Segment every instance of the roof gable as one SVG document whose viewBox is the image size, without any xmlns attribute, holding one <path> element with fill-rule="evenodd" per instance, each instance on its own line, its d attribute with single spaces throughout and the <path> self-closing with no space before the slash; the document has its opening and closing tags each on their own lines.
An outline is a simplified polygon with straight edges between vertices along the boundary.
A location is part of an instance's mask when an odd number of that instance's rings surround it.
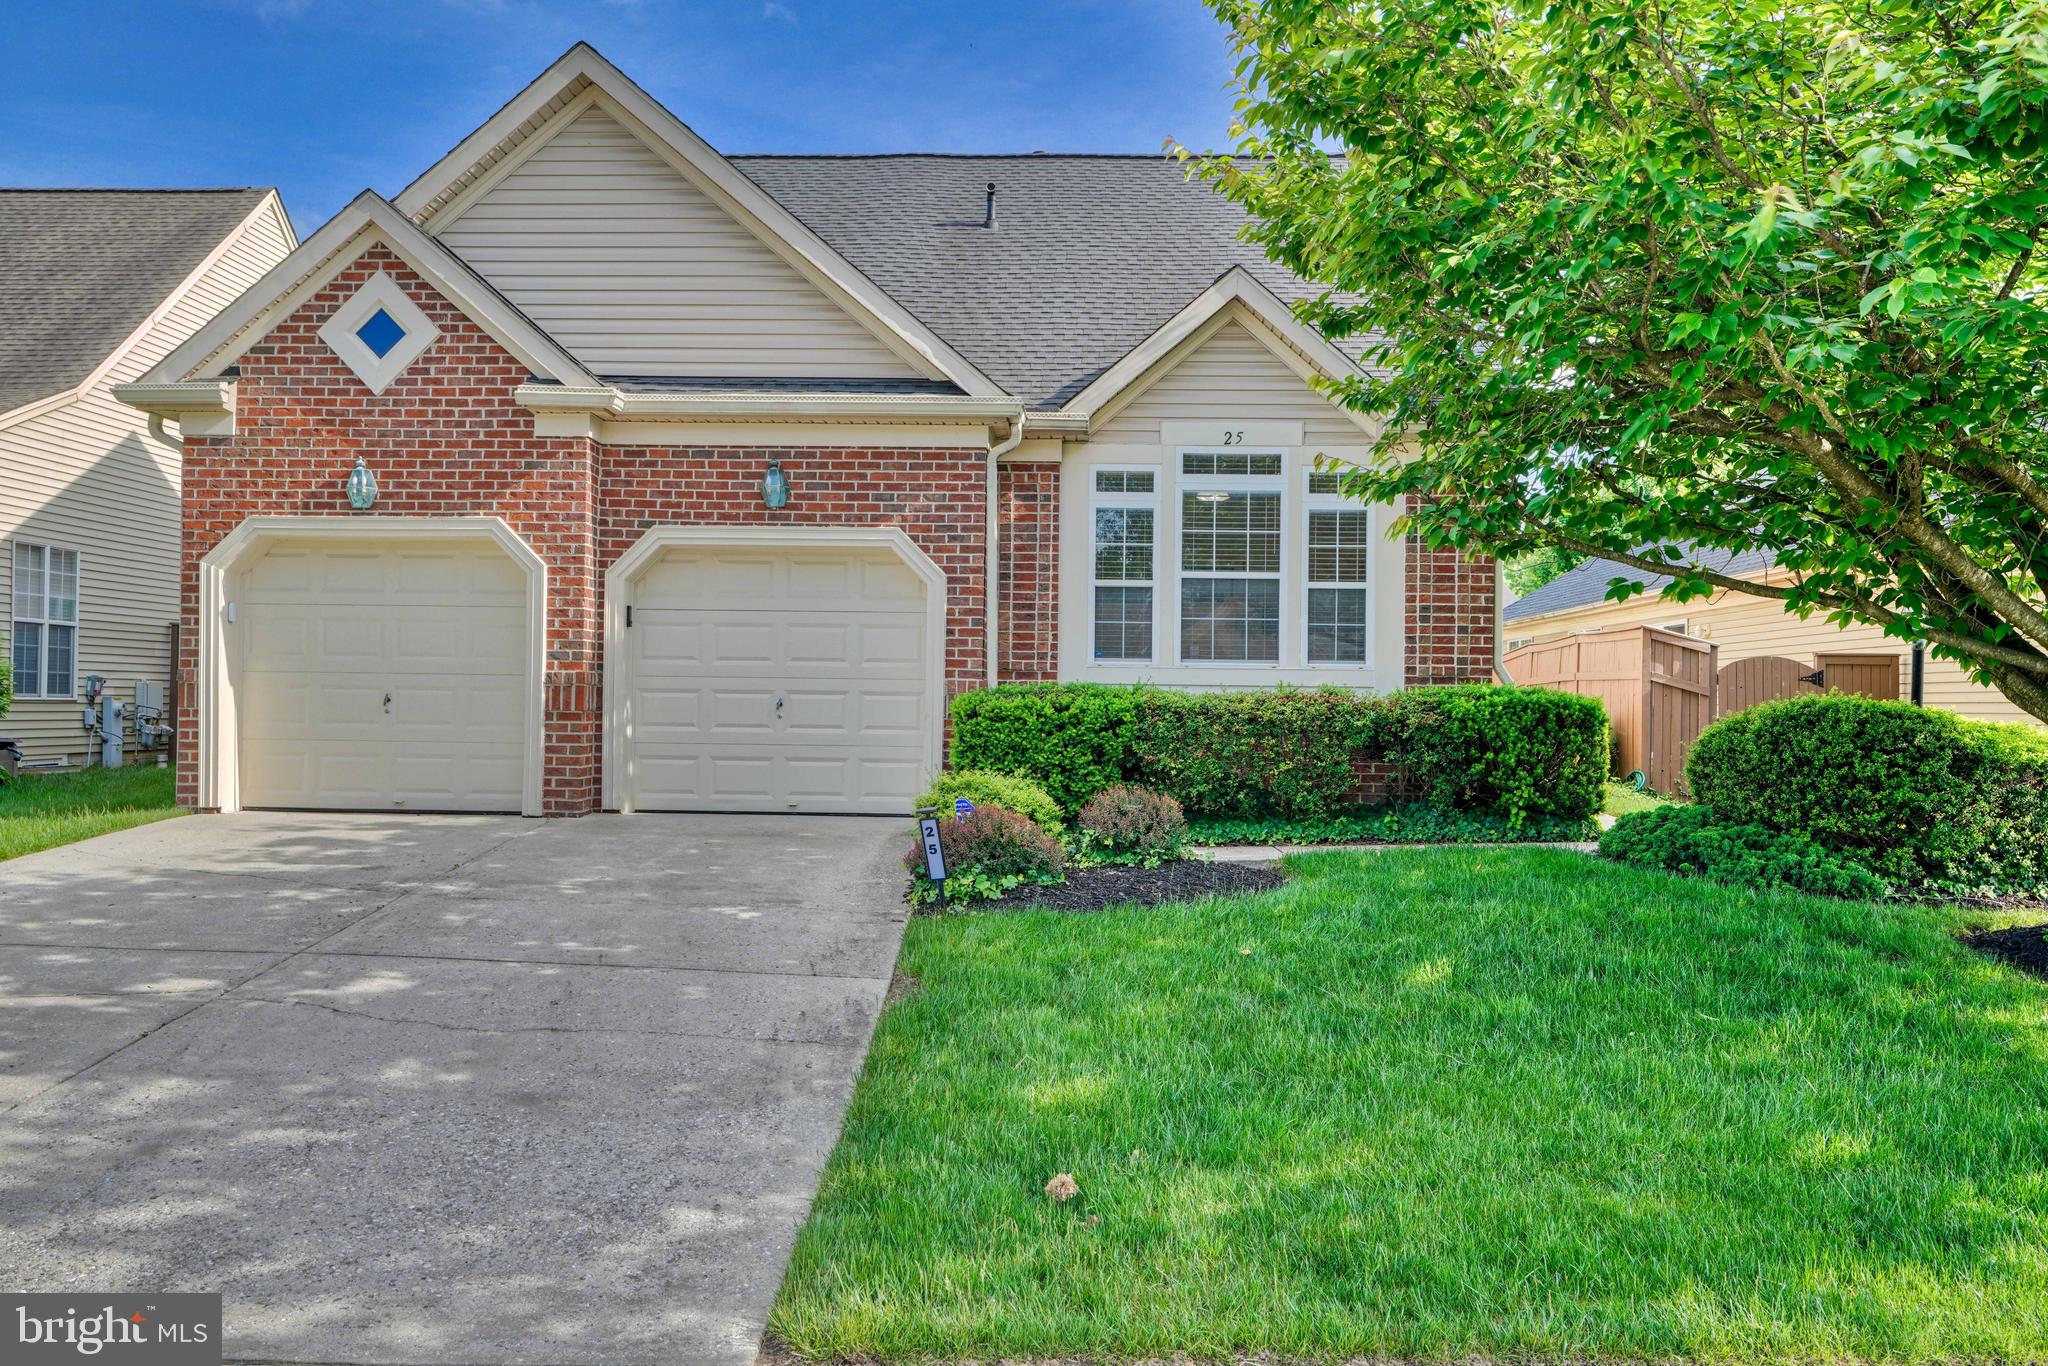
<svg viewBox="0 0 2048 1366">
<path fill-rule="evenodd" d="M 366 190 L 223 311 L 175 349 L 138 381 L 138 388 L 222 376 L 247 349 L 371 246 L 383 244 L 538 376 L 566 385 L 597 387 L 595 378 L 543 331 L 445 247 L 428 236 L 381 196 Z"/>
<path fill-rule="evenodd" d="M 1329 410 L 1376 439 L 1380 431 L 1377 423 L 1308 387 L 1316 377 L 1336 379 L 1358 372 L 1354 363 L 1319 334 L 1298 321 L 1280 299 L 1243 268 L 1232 268 L 1077 394 L 1067 405 L 1067 411 L 1085 415 L 1091 431 L 1102 430 L 1144 393 L 1165 381 L 1220 336 L 1244 351 L 1240 338 L 1251 340 L 1294 377 L 1320 411 Z M 1241 364 L 1247 379 L 1266 378 Z"/>
<path fill-rule="evenodd" d="M 442 233 L 444 221 L 460 226 L 464 209 L 513 172 L 537 146 L 546 146 L 555 124 L 600 102 L 609 116 L 630 131 L 700 193 L 902 359 L 911 375 L 951 381 L 970 396 L 997 396 L 1005 392 L 985 374 L 588 45 L 579 43 L 401 194 L 396 204 L 430 233 Z"/>
<path fill-rule="evenodd" d="M 938 379 L 937 367 L 849 309 L 724 208 L 701 182 L 663 157 L 601 92 L 593 88 L 554 115 L 553 122 L 432 218 L 432 232 L 599 376 Z"/>
<path fill-rule="evenodd" d="M 274 193 L 255 188 L 222 190 L 0 190 L 0 415 L 80 388 L 122 351 L 180 285 L 201 269 Z"/>
</svg>

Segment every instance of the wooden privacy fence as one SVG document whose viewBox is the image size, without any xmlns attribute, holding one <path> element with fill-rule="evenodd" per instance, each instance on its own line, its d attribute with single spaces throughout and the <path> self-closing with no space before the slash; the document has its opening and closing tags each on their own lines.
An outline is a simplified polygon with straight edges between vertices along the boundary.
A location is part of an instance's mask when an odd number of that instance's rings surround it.
<svg viewBox="0 0 2048 1366">
<path fill-rule="evenodd" d="M 1813 664 L 1784 656 L 1754 656 L 1731 662 L 1719 671 L 1719 703 L 1716 716 L 1728 715 L 1768 701 L 1833 691 L 1886 700 L 1898 700 L 1901 659 L 1899 654 L 1852 654 L 1817 652 Z"/>
<path fill-rule="evenodd" d="M 1614 733 L 1613 771 L 1618 777 L 1640 769 L 1653 789 L 1665 793 L 1684 792 L 1684 759 L 1696 737 L 1715 718 L 1718 677 L 1714 644 L 1644 625 L 1577 634 L 1521 646 L 1504 657 L 1507 671 L 1517 683 L 1598 697 L 1606 707 Z"/>
</svg>

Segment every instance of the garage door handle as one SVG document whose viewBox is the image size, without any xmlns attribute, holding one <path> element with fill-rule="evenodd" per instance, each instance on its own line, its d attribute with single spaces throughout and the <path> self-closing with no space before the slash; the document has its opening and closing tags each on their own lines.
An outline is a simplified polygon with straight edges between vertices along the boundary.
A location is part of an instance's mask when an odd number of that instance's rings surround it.
<svg viewBox="0 0 2048 1366">
<path fill-rule="evenodd" d="M 389 714 L 392 701 L 392 695 L 387 691 L 383 697 L 383 709 L 386 714 Z"/>
<path fill-rule="evenodd" d="M 778 696 L 775 705 L 775 712 L 778 717 L 782 714 L 785 698 Z"/>
</svg>

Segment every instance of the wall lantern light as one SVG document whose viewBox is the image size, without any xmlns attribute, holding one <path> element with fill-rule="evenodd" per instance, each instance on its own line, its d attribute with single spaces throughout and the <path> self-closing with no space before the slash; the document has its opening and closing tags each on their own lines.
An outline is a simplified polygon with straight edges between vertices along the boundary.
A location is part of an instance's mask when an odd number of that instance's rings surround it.
<svg viewBox="0 0 2048 1366">
<path fill-rule="evenodd" d="M 375 504 L 379 492 L 376 477 L 359 455 L 347 481 L 347 494 L 350 507 L 356 510 L 367 510 Z"/>
<path fill-rule="evenodd" d="M 771 510 L 780 510 L 788 504 L 790 493 L 790 483 L 778 460 L 771 460 L 762 478 L 761 491 L 764 505 Z"/>
</svg>

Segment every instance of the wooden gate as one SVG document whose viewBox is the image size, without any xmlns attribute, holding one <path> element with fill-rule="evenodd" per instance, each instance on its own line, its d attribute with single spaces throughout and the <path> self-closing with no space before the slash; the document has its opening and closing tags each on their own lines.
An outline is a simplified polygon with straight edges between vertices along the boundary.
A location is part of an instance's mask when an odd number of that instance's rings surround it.
<svg viewBox="0 0 2048 1366">
<path fill-rule="evenodd" d="M 1719 670 L 1716 716 L 1725 716 L 1768 701 L 1835 691 L 1889 700 L 1899 697 L 1899 655 L 1818 654 L 1815 665 L 1784 656 L 1755 656 L 1731 662 Z"/>
</svg>

